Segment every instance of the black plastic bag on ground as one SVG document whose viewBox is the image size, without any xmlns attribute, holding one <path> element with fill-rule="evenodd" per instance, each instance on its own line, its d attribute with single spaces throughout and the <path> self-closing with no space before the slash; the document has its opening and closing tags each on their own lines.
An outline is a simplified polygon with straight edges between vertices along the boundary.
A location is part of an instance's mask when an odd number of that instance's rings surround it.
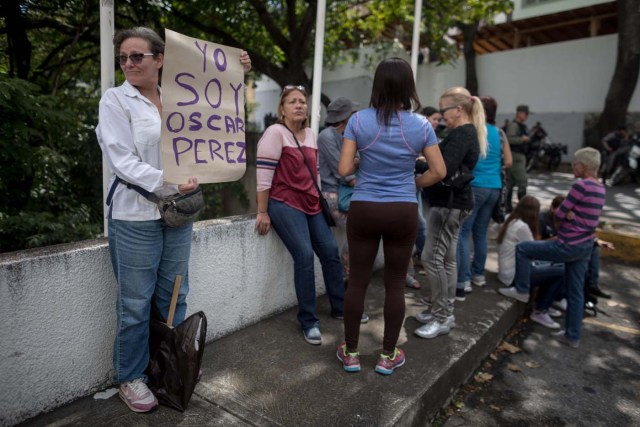
<svg viewBox="0 0 640 427">
<path fill-rule="evenodd" d="M 149 342 L 150 360 L 146 372 L 148 379 L 148 386 L 161 404 L 174 408 L 180 411 L 186 410 L 199 376 L 206 338 L 207 318 L 202 311 L 192 314 L 179 325 L 174 328 L 169 327 L 162 318 L 154 304 L 152 304 L 152 314 L 150 322 L 150 333 Z"/>
</svg>

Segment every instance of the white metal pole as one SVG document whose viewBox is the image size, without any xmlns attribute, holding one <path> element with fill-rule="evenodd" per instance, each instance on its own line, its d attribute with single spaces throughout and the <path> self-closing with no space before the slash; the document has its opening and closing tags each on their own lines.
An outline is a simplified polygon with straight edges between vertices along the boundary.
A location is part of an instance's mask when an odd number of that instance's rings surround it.
<svg viewBox="0 0 640 427">
<path fill-rule="evenodd" d="M 320 117 L 320 105 L 322 81 L 323 61 L 324 36 L 325 30 L 326 0 L 318 0 L 317 7 L 315 44 L 314 55 L 313 82 L 312 92 L 311 125 L 312 130 L 316 135 L 318 134 Z"/>
<path fill-rule="evenodd" d="M 417 76 L 418 56 L 419 50 L 420 28 L 421 18 L 422 0 L 415 0 L 414 16 L 414 20 L 412 41 L 411 62 L 411 66 L 414 76 L 414 80 L 418 81 L 417 80 Z"/>
<path fill-rule="evenodd" d="M 114 0 L 101 0 L 100 5 L 100 42 L 101 64 L 101 92 L 103 95 L 105 91 L 115 85 L 115 59 L 113 42 L 114 30 Z M 108 164 L 104 155 L 102 157 L 103 183 L 103 208 L 106 207 L 106 200 L 108 188 L 109 172 Z M 104 235 L 108 236 L 108 224 L 105 216 L 103 227 L 104 227 Z"/>
</svg>

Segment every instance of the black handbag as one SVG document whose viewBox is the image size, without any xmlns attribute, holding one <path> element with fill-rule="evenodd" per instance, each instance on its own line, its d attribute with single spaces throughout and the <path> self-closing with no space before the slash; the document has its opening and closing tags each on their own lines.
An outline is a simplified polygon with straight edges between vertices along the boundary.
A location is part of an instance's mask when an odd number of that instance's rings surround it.
<svg viewBox="0 0 640 427">
<path fill-rule="evenodd" d="M 508 190 L 507 174 L 505 169 L 501 167 L 500 175 L 501 177 L 501 187 L 500 194 L 493 209 L 491 217 L 494 222 L 501 224 L 505 222 L 507 214 Z M 501 147 L 503 144 L 508 144 L 508 141 L 504 132 L 500 132 Z M 501 154 L 501 163 L 503 166 L 502 156 Z M 502 147 L 501 152 L 503 151 Z"/>
<path fill-rule="evenodd" d="M 318 193 L 321 207 L 323 215 L 329 227 L 335 227 L 336 223 L 332 215 L 331 210 L 328 203 L 322 194 L 318 185 L 317 180 L 307 162 L 300 144 L 297 139 L 293 131 L 285 125 L 282 125 L 290 131 L 297 145 L 301 152 L 303 157 L 303 161 L 309 172 L 311 176 L 312 181 Z"/>
<path fill-rule="evenodd" d="M 502 187 L 501 187 L 499 196 L 493 209 L 491 216 L 492 220 L 498 224 L 502 224 L 506 219 L 506 208 L 508 192 L 508 188 L 506 180 L 506 173 L 504 169 L 501 169 L 501 175 Z"/>
<path fill-rule="evenodd" d="M 152 302 L 152 312 L 149 326 L 150 330 L 149 341 L 149 364 L 145 372 L 148 377 L 148 384 L 150 389 L 158 399 L 159 403 L 183 412 L 187 409 L 189 402 L 199 378 L 206 338 L 207 326 L 207 318 L 202 311 L 193 314 L 174 328 L 171 326 L 181 282 L 181 277 L 177 275 L 168 318 L 165 322 L 156 306 L 155 301 Z"/>
</svg>

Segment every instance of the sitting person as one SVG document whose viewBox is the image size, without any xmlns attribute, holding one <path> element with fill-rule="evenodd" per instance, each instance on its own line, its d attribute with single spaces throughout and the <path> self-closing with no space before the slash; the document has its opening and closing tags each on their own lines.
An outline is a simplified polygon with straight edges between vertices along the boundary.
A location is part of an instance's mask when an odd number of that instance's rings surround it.
<svg viewBox="0 0 640 427">
<path fill-rule="evenodd" d="M 501 294 L 527 303 L 529 299 L 531 259 L 544 260 L 556 262 L 564 262 L 567 299 L 568 304 L 566 313 L 565 330 L 553 335 L 554 339 L 573 348 L 577 348 L 579 344 L 584 308 L 584 282 L 595 238 L 595 232 L 605 201 L 605 188 L 598 180 L 597 174 L 600 166 L 600 153 L 595 149 L 588 147 L 576 151 L 572 165 L 574 176 L 579 179 L 572 186 L 566 198 L 555 213 L 559 223 L 557 239 L 535 242 L 521 242 L 516 249 L 516 266 L 515 287 L 499 289 Z"/>
<path fill-rule="evenodd" d="M 585 279 L 585 288 L 588 293 L 594 297 L 611 298 L 610 294 L 604 292 L 599 286 L 600 254 L 600 248 L 611 250 L 615 249 L 612 243 L 599 239 L 595 239 L 594 246 L 590 258 L 588 270 Z M 549 210 L 540 214 L 540 231 L 542 240 L 553 239 L 557 237 L 557 220 L 554 214 L 566 197 L 558 195 L 552 201 Z"/>
<path fill-rule="evenodd" d="M 516 272 L 516 245 L 521 242 L 533 241 L 538 235 L 538 221 L 540 204 L 535 197 L 527 195 L 521 199 L 500 229 L 497 239 L 498 247 L 498 261 L 499 267 L 498 280 L 506 285 L 512 285 Z M 564 265 L 560 264 L 540 263 L 534 262 L 531 267 L 530 278 L 532 286 L 540 286 L 537 301 L 534 309 L 530 316 L 530 320 L 552 329 L 557 329 L 561 326 L 550 317 L 551 303 L 563 285 Z"/>
</svg>

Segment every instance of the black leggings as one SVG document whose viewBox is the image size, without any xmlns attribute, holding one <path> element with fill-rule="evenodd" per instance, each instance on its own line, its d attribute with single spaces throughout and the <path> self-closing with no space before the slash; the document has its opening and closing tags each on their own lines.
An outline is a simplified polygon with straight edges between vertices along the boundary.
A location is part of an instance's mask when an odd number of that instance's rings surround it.
<svg viewBox="0 0 640 427">
<path fill-rule="evenodd" d="M 351 201 L 347 223 L 347 233 L 350 256 L 350 269 L 344 307 L 345 340 L 349 351 L 356 351 L 358 343 L 360 327 L 360 320 L 364 310 L 364 302 L 367 288 L 371 278 L 374 263 L 381 238 L 383 239 L 385 296 L 384 311 L 385 325 L 383 343 L 383 351 L 392 352 L 395 348 L 404 319 L 405 309 L 404 289 L 407 270 L 417 233 L 418 218 L 417 203 L 405 202 L 380 203 L 374 202 Z"/>
</svg>

